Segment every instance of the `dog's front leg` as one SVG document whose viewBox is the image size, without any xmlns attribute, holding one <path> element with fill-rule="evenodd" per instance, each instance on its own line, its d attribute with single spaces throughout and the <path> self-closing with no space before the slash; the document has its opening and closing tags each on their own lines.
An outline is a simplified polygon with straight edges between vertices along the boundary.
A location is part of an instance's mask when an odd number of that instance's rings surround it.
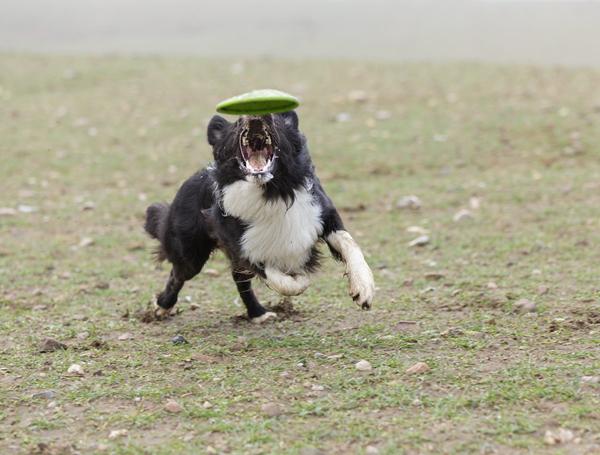
<svg viewBox="0 0 600 455">
<path fill-rule="evenodd" d="M 370 309 L 375 292 L 374 278 L 371 270 L 367 263 L 359 246 L 348 232 L 344 230 L 337 230 L 328 234 L 325 240 L 334 253 L 337 253 L 346 264 L 346 272 L 349 282 L 349 294 L 358 305 L 363 309 Z"/>
</svg>

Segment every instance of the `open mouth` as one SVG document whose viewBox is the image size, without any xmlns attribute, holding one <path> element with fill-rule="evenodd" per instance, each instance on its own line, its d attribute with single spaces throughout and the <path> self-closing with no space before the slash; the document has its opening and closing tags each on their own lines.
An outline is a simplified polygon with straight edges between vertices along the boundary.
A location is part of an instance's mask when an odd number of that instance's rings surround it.
<svg viewBox="0 0 600 455">
<path fill-rule="evenodd" d="M 269 173 L 272 167 L 275 156 L 273 151 L 274 149 L 272 137 L 269 131 L 269 127 L 259 118 L 248 119 L 240 135 L 240 146 L 242 166 L 247 174 L 257 175 Z"/>
</svg>

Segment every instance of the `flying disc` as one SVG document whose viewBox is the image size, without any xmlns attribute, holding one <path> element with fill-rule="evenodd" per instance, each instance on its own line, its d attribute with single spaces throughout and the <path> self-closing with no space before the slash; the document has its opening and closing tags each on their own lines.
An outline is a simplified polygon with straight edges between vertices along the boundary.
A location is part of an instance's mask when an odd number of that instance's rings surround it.
<svg viewBox="0 0 600 455">
<path fill-rule="evenodd" d="M 299 100 L 295 97 L 282 91 L 271 89 L 261 89 L 242 94 L 225 100 L 219 103 L 216 108 L 217 112 L 226 114 L 237 115 L 263 115 L 271 113 L 279 113 L 293 110 L 299 106 Z"/>
</svg>

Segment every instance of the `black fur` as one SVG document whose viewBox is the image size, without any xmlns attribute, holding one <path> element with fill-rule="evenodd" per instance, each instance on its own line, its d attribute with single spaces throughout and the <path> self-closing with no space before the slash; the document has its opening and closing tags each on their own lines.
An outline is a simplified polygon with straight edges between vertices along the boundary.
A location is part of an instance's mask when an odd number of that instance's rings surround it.
<svg viewBox="0 0 600 455">
<path fill-rule="evenodd" d="M 176 304 L 178 294 L 185 282 L 198 274 L 214 249 L 219 248 L 223 250 L 231 262 L 233 278 L 250 318 L 261 316 L 266 311 L 257 300 L 251 287 L 251 280 L 256 276 L 265 277 L 263 264 L 252 264 L 241 255 L 240 240 L 247 227 L 244 222 L 234 217 L 225 215 L 220 204 L 221 189 L 247 177 L 240 160 L 240 139 L 242 130 L 249 120 L 243 117 L 232 123 L 217 115 L 210 121 L 207 132 L 208 142 L 213 147 L 214 164 L 190 177 L 181 187 L 171 204 L 153 204 L 147 208 L 145 228 L 148 234 L 160 242 L 158 260 L 168 260 L 173 266 L 165 288 L 157 297 L 157 305 L 168 310 Z M 321 207 L 323 231 L 320 239 L 324 239 L 332 232 L 343 229 L 343 223 L 337 211 L 316 177 L 305 138 L 298 128 L 298 117 L 294 111 L 282 114 L 268 115 L 259 118 L 272 139 L 274 152 L 277 158 L 273 161 L 272 178 L 261 187 L 266 200 L 283 199 L 290 208 L 296 199 L 294 191 L 307 186 Z M 305 271 L 314 271 L 318 266 L 319 252 L 316 244 L 304 267 Z M 339 258 L 340 254 L 329 245 L 334 257 Z"/>
</svg>

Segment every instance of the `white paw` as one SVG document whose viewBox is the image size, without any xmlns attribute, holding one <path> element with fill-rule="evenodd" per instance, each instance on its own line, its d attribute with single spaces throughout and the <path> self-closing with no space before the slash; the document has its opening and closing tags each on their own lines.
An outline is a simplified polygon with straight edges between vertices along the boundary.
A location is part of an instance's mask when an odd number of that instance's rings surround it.
<svg viewBox="0 0 600 455">
<path fill-rule="evenodd" d="M 310 284 L 310 278 L 306 275 L 299 275 L 293 276 L 285 274 L 275 269 L 268 268 L 265 270 L 266 278 L 266 282 L 267 286 L 284 296 L 297 296 L 304 292 Z"/>
<path fill-rule="evenodd" d="M 277 318 L 277 314 L 273 312 L 267 312 L 262 315 L 254 318 L 250 319 L 253 324 L 262 324 L 272 319 L 276 319 Z"/>
<path fill-rule="evenodd" d="M 364 261 L 348 269 L 349 287 L 349 294 L 361 309 L 370 309 L 375 293 L 375 287 L 373 275 L 368 265 Z"/>
</svg>

